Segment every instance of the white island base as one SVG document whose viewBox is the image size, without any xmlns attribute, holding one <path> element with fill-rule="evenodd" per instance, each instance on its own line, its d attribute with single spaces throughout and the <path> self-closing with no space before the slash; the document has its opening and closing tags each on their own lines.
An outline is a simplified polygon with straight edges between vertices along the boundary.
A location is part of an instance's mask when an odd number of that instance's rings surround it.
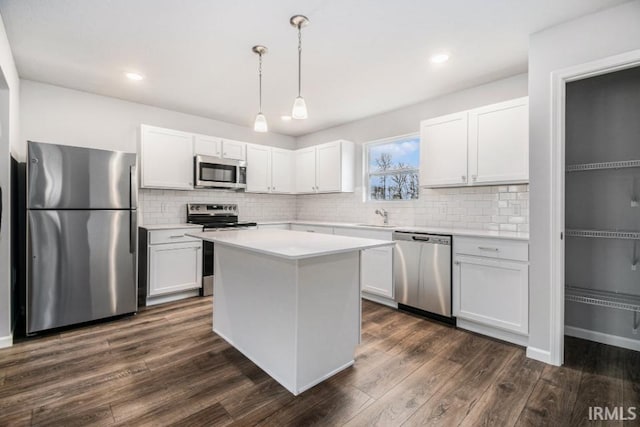
<svg viewBox="0 0 640 427">
<path fill-rule="evenodd" d="M 300 259 L 286 259 L 234 247 L 216 244 L 215 253 L 215 281 L 213 330 L 292 393 L 297 395 L 353 364 L 355 348 L 360 340 L 360 250 Z"/>
</svg>

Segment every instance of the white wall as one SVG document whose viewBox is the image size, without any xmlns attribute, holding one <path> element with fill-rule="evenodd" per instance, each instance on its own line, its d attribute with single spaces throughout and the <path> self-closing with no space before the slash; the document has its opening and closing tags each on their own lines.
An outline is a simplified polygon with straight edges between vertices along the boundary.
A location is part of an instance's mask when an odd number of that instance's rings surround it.
<svg viewBox="0 0 640 427">
<path fill-rule="evenodd" d="M 556 236 L 551 235 L 551 217 L 552 207 L 551 192 L 552 166 L 551 155 L 551 75 L 553 71 L 640 48 L 640 1 L 633 1 L 580 18 L 542 31 L 531 36 L 529 48 L 530 144 L 530 227 L 531 231 L 530 250 L 530 333 L 529 346 L 544 352 L 550 351 L 550 297 L 552 277 L 551 243 Z"/>
<path fill-rule="evenodd" d="M 363 184 L 362 157 L 362 143 L 383 138 L 418 132 L 420 121 L 426 119 L 527 95 L 527 74 L 520 74 L 515 76 L 457 92 L 414 105 L 297 138 L 297 147 L 303 147 L 339 139 L 346 139 L 356 142 L 356 191 L 352 194 L 338 194 L 297 196 L 297 218 L 308 220 L 334 220 L 338 217 L 346 221 L 368 223 L 381 220 L 374 213 L 377 208 L 388 210 L 390 223 L 402 225 L 433 226 L 528 232 L 528 186 L 493 186 L 452 189 L 422 189 L 419 200 L 402 202 L 363 202 L 363 192 L 367 190 Z"/>
<path fill-rule="evenodd" d="M 293 137 L 272 133 L 259 134 L 249 128 L 206 118 L 108 97 L 22 79 L 20 100 L 21 116 L 21 158 L 24 157 L 27 140 L 133 152 L 137 150 L 138 130 L 141 123 L 185 131 L 292 149 L 296 145 Z"/>
<path fill-rule="evenodd" d="M 0 162 L 0 186 L 2 190 L 2 203 L 3 209 L 0 227 L 0 348 L 12 344 L 11 336 L 12 332 L 11 306 L 13 297 L 11 283 L 12 278 L 11 271 L 11 257 L 10 253 L 11 233 L 11 220 L 10 191 L 11 187 L 10 166 L 10 152 L 18 145 L 19 127 L 19 79 L 5 30 L 4 24 L 0 18 L 0 93 Z"/>
</svg>

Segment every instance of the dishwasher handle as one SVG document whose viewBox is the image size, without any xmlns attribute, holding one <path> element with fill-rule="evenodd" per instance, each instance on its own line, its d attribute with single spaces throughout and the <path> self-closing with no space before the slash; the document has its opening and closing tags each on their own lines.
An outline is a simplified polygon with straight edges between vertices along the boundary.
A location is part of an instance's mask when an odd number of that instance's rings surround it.
<svg viewBox="0 0 640 427">
<path fill-rule="evenodd" d="M 431 237 L 426 236 L 414 235 L 412 236 L 412 240 L 416 241 L 420 241 L 427 242 L 431 241 Z"/>
</svg>

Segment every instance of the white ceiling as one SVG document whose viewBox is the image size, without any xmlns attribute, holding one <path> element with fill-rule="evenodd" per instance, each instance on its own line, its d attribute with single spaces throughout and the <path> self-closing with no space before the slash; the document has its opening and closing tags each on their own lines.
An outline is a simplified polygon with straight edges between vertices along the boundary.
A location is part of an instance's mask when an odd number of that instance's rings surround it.
<svg viewBox="0 0 640 427">
<path fill-rule="evenodd" d="M 281 0 L 0 0 L 0 9 L 20 74 L 25 78 L 250 126 L 257 111 L 257 57 L 250 51 L 253 44 L 264 44 L 270 49 L 264 60 L 264 110 L 272 131 L 293 135 L 300 135 L 397 108 L 460 89 L 526 71 L 528 35 L 553 25 L 624 1 L 618 0 Z M 312 23 L 303 30 L 303 95 L 307 102 L 310 118 L 304 121 L 281 122 L 280 115 L 289 114 L 296 92 L 297 35 L 287 19 L 298 12 L 307 15 Z M 451 53 L 450 61 L 436 67 L 428 61 L 430 55 L 443 50 Z M 132 82 L 123 77 L 124 71 L 138 71 L 147 77 L 143 82 Z"/>
</svg>

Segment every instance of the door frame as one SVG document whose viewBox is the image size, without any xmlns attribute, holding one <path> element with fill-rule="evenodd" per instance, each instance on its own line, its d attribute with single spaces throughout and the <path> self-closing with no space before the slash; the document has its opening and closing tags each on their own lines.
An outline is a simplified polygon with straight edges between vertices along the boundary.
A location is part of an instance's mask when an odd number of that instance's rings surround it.
<svg viewBox="0 0 640 427">
<path fill-rule="evenodd" d="M 551 264 L 552 270 L 550 300 L 550 363 L 559 366 L 564 363 L 565 297 L 565 281 L 564 277 L 565 251 L 565 246 L 563 238 L 565 231 L 565 120 L 566 84 L 570 82 L 635 67 L 640 66 L 640 49 L 638 49 L 555 71 L 551 73 L 551 154 L 552 161 L 551 199 L 551 216 L 552 225 Z"/>
</svg>

